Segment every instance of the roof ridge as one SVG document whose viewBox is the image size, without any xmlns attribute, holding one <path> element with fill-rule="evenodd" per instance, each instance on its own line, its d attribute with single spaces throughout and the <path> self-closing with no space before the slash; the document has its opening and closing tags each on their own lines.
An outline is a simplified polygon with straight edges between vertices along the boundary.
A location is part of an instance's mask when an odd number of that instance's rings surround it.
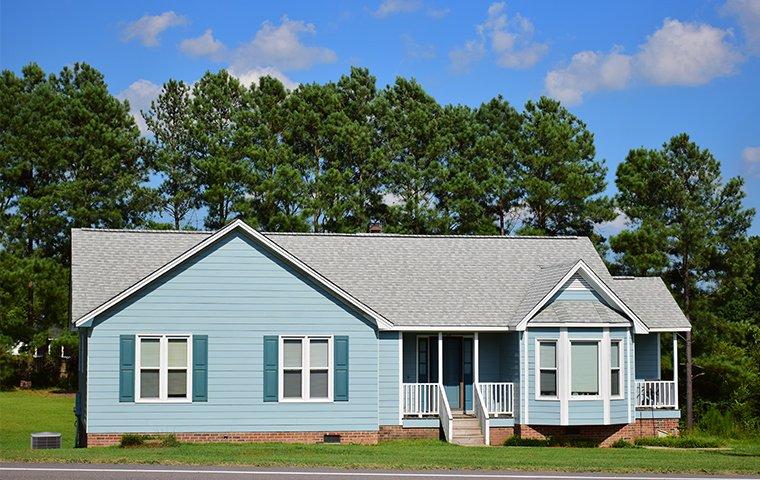
<svg viewBox="0 0 760 480">
<path fill-rule="evenodd" d="M 526 239 L 576 240 L 585 237 L 575 236 L 536 236 L 506 235 L 484 235 L 440 234 L 414 234 L 392 233 L 370 233 L 366 232 L 352 233 L 328 232 L 275 232 L 261 231 L 262 234 L 268 236 L 272 235 L 287 236 L 317 236 L 356 237 L 387 238 L 450 238 L 473 239 L 507 239 L 511 240 Z"/>
<path fill-rule="evenodd" d="M 207 235 L 215 233 L 215 231 L 205 230 L 179 230 L 169 229 L 165 230 L 157 229 L 123 229 L 101 228 L 95 228 L 87 227 L 85 228 L 72 228 L 72 231 L 102 232 L 115 233 L 146 233 L 155 234 L 159 233 L 184 234 L 205 234 Z"/>
</svg>

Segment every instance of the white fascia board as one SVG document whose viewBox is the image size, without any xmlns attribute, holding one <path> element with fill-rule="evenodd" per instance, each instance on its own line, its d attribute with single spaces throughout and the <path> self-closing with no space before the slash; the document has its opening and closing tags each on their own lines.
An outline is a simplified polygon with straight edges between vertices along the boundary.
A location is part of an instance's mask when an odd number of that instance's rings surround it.
<svg viewBox="0 0 760 480">
<path fill-rule="evenodd" d="M 595 323 L 573 322 L 554 322 L 550 323 L 529 323 L 525 328 L 557 327 L 569 327 L 573 328 L 594 327 L 603 327 L 608 328 L 613 327 L 627 328 L 631 325 L 627 324 L 617 323 Z"/>
<path fill-rule="evenodd" d="M 135 284 L 79 319 L 75 323 L 76 327 L 90 326 L 95 317 L 118 304 L 185 261 L 214 244 L 235 229 L 239 229 L 297 269 L 345 302 L 355 308 L 366 317 L 375 322 L 380 330 L 389 330 L 393 325 L 379 314 L 368 307 L 304 263 L 268 238 L 249 226 L 238 218 L 203 241 Z"/>
<path fill-rule="evenodd" d="M 649 328 L 649 332 L 655 333 L 656 332 L 687 332 L 691 331 L 691 327 L 660 327 L 656 328 Z"/>
<path fill-rule="evenodd" d="M 391 331 L 424 332 L 506 332 L 510 330 L 507 326 L 467 326 L 427 325 L 422 325 L 420 326 L 393 326 L 387 329 Z"/>
<path fill-rule="evenodd" d="M 563 277 L 523 318 L 517 325 L 516 330 L 520 331 L 525 330 L 530 319 L 533 318 L 576 272 L 580 272 L 591 285 L 597 293 L 601 295 L 607 302 L 617 307 L 630 318 L 632 319 L 635 333 L 640 334 L 648 333 L 650 330 L 626 304 L 603 282 L 593 270 L 589 268 L 583 260 L 579 260 Z"/>
</svg>

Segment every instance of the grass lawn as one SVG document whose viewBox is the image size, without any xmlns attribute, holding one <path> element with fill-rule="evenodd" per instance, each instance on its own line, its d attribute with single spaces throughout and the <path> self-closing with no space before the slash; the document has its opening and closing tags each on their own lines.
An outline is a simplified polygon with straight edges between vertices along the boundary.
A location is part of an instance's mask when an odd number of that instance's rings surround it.
<svg viewBox="0 0 760 480">
<path fill-rule="evenodd" d="M 596 449 L 532 447 L 461 447 L 434 441 L 407 441 L 383 443 L 377 446 L 258 444 L 184 444 L 178 447 L 74 449 L 73 396 L 33 391 L 0 392 L 0 461 L 113 463 L 193 464 L 272 466 L 312 466 L 348 468 L 452 469 L 561 470 L 567 471 L 654 472 L 760 473 L 760 440 L 730 441 L 731 451 L 679 451 L 636 449 Z M 65 448 L 58 450 L 29 450 L 29 433 L 43 430 L 60 431 Z"/>
</svg>

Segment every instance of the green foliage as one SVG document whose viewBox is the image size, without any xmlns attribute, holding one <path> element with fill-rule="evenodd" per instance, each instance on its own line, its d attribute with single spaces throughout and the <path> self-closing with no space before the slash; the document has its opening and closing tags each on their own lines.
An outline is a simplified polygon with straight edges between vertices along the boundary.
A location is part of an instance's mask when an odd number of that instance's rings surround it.
<svg viewBox="0 0 760 480">
<path fill-rule="evenodd" d="M 120 447 L 124 448 L 131 447 L 138 447 L 144 445 L 145 441 L 142 435 L 137 434 L 133 434 L 122 434 L 120 441 Z"/>
<path fill-rule="evenodd" d="M 634 444 L 630 442 L 623 439 L 619 439 L 611 445 L 611 448 L 636 448 L 638 447 Z"/>
<path fill-rule="evenodd" d="M 724 444 L 716 439 L 691 436 L 668 436 L 664 437 L 646 437 L 638 438 L 633 442 L 637 446 L 654 446 L 676 448 L 715 448 L 720 447 Z"/>
<path fill-rule="evenodd" d="M 180 443 L 174 434 L 170 434 L 163 436 L 161 439 L 161 446 L 164 447 L 178 447 L 181 445 Z"/>
<path fill-rule="evenodd" d="M 518 435 L 513 435 L 506 440 L 504 444 L 506 446 L 537 447 L 560 447 L 583 448 L 595 448 L 599 446 L 598 442 L 581 438 L 565 438 L 551 437 L 544 439 L 523 438 Z"/>
</svg>

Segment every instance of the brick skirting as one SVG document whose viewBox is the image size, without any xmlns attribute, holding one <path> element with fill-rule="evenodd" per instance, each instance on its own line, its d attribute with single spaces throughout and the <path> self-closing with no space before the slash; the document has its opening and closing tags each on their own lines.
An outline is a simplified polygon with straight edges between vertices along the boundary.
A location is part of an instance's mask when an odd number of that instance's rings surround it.
<svg viewBox="0 0 760 480">
<path fill-rule="evenodd" d="M 339 435 L 341 443 L 360 444 L 370 445 L 378 443 L 379 431 L 354 431 L 332 432 L 325 431 L 323 432 L 221 432 L 199 433 L 174 433 L 178 441 L 184 443 L 241 443 L 264 442 L 301 443 L 324 443 L 324 435 Z M 118 433 L 97 434 L 87 433 L 87 447 L 119 445 L 122 434 Z M 141 435 L 165 435 L 168 433 L 137 433 Z"/>
<path fill-rule="evenodd" d="M 598 425 L 564 426 L 522 425 L 517 426 L 516 431 L 522 438 L 545 439 L 549 437 L 560 438 L 571 438 L 586 439 L 598 442 L 601 447 L 608 447 L 620 439 L 631 441 L 641 437 L 657 436 L 660 431 L 673 435 L 679 435 L 679 419 L 636 419 L 634 423 L 618 425 Z"/>
<path fill-rule="evenodd" d="M 405 428 L 400 425 L 382 425 L 379 430 L 378 437 L 380 441 L 389 440 L 414 439 L 440 439 L 441 429 L 437 427 L 430 428 L 426 427 L 416 428 Z"/>
<path fill-rule="evenodd" d="M 506 440 L 514 435 L 515 431 L 515 427 L 491 427 L 489 431 L 490 445 L 497 446 L 503 445 Z"/>
</svg>

